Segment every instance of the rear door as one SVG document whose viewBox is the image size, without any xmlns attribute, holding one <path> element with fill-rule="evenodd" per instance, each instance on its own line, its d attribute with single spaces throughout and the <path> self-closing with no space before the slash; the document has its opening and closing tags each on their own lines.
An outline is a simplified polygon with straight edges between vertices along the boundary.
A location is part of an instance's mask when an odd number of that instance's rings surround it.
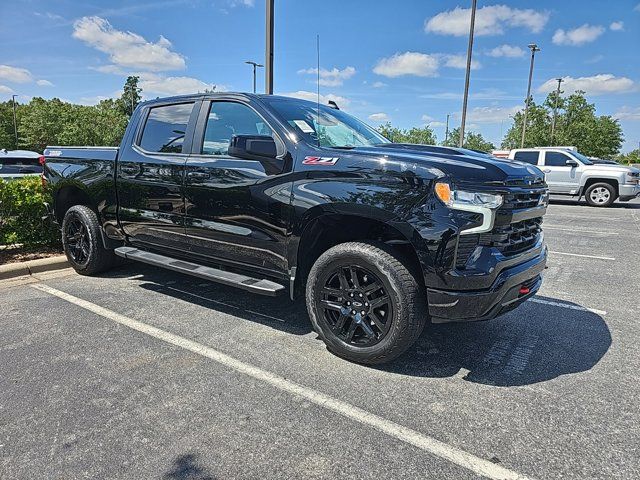
<svg viewBox="0 0 640 480">
<path fill-rule="evenodd" d="M 187 245 L 184 227 L 184 217 L 185 209 L 183 185 L 187 152 L 190 148 L 194 124 L 196 120 L 199 101 L 186 101 L 181 103 L 153 104 L 142 111 L 140 124 L 132 139 L 125 144 L 119 155 L 116 180 L 119 208 L 119 219 L 124 232 L 133 243 L 142 243 L 161 248 L 184 251 Z"/>
<path fill-rule="evenodd" d="M 286 243 L 289 222 L 291 182 L 286 180 L 285 162 L 282 158 L 286 152 L 285 145 L 267 121 L 268 113 L 239 99 L 227 100 L 204 101 L 200 111 L 200 118 L 194 138 L 193 153 L 187 161 L 185 197 L 186 209 L 186 228 L 191 253 L 216 261 L 263 270 L 268 274 L 279 276 L 287 272 Z M 278 147 L 279 158 L 267 160 L 256 160 L 233 157 L 228 154 L 229 141 L 233 135 L 268 135 L 273 137 Z"/>
<path fill-rule="evenodd" d="M 543 151 L 543 165 L 541 168 L 545 175 L 545 179 L 551 191 L 557 193 L 577 193 L 579 187 L 582 170 L 582 165 L 567 154 L 559 151 Z M 572 161 L 575 165 L 567 165 L 567 161 Z"/>
</svg>

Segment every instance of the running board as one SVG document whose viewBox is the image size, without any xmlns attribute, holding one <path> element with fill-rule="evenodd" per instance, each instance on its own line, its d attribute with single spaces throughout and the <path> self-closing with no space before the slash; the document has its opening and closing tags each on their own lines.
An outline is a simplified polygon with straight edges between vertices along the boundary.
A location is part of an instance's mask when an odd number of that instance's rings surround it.
<svg viewBox="0 0 640 480">
<path fill-rule="evenodd" d="M 240 274 L 209 267 L 189 262 L 131 247 L 119 247 L 114 250 L 116 255 L 128 259 L 138 261 L 181 273 L 198 277 L 207 280 L 243 289 L 255 293 L 271 296 L 275 296 L 285 290 L 284 286 L 269 280 L 255 278 Z"/>
</svg>

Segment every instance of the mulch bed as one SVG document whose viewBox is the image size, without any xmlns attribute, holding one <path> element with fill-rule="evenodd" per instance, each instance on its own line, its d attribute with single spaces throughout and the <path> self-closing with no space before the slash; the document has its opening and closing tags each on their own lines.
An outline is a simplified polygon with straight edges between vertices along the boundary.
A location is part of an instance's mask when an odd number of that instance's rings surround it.
<svg viewBox="0 0 640 480">
<path fill-rule="evenodd" d="M 60 255 L 63 253 L 61 246 L 57 248 L 51 247 L 23 247 L 3 246 L 0 249 L 0 265 L 28 261 Z"/>
</svg>

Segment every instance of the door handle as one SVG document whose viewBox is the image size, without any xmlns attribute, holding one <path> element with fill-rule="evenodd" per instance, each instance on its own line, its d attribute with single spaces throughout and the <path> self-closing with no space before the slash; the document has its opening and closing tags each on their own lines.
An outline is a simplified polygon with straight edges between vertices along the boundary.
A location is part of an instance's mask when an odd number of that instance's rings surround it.
<svg viewBox="0 0 640 480">
<path fill-rule="evenodd" d="M 209 174 L 205 172 L 190 172 L 186 175 L 191 179 L 196 179 L 201 180 L 210 178 L 210 174 Z"/>
<path fill-rule="evenodd" d="M 133 175 L 134 174 L 138 174 L 141 170 L 139 166 L 133 166 L 121 165 L 120 168 L 121 173 L 129 174 Z"/>
<path fill-rule="evenodd" d="M 543 172 L 546 173 L 551 173 L 551 170 L 549 169 L 544 169 Z"/>
</svg>

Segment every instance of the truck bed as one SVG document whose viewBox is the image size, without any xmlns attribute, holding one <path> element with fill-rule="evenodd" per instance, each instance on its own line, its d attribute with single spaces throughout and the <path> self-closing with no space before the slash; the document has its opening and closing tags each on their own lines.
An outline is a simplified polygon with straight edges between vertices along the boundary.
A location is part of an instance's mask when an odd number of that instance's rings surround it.
<svg viewBox="0 0 640 480">
<path fill-rule="evenodd" d="M 84 160 L 82 159 L 91 160 L 115 161 L 118 155 L 119 147 L 101 146 L 48 146 L 44 151 L 44 156 L 50 158 L 60 157 L 61 158 L 75 159 Z"/>
</svg>

